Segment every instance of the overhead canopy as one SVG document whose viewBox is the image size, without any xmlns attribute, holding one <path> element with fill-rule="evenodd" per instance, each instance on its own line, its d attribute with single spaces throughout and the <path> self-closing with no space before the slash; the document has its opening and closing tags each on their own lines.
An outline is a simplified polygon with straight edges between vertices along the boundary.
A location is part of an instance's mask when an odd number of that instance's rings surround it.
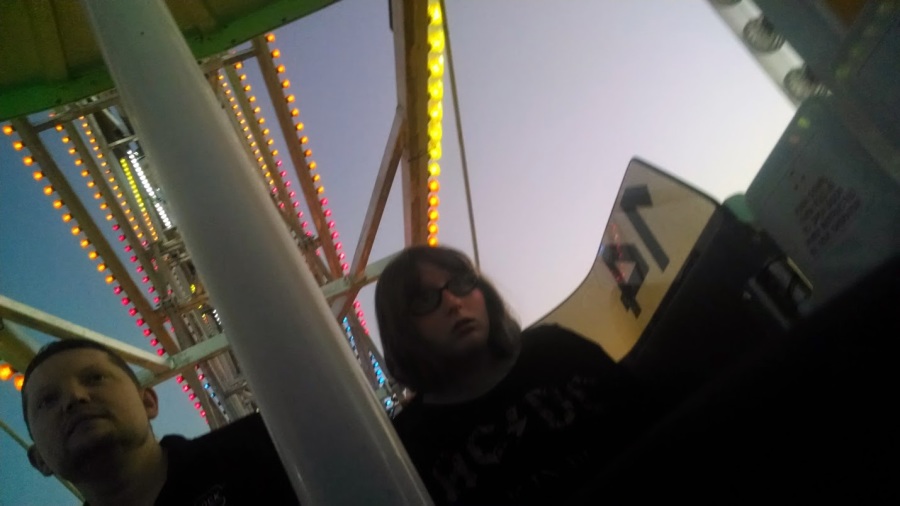
<svg viewBox="0 0 900 506">
<path fill-rule="evenodd" d="M 0 5 L 0 121 L 52 108 L 94 95 L 114 87 L 80 2 L 76 0 L 4 0 Z M 339 0 L 165 0 L 194 54 L 199 59 L 224 51 L 267 31 L 272 30 L 334 3 Z"/>
</svg>

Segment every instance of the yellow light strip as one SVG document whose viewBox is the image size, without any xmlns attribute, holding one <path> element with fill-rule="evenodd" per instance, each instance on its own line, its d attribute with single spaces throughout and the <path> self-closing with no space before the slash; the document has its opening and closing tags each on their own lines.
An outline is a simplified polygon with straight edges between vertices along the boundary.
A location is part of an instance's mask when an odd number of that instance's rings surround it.
<svg viewBox="0 0 900 506">
<path fill-rule="evenodd" d="M 224 79 L 224 75 L 220 74 L 221 85 L 231 107 L 233 113 L 241 129 L 240 134 L 244 137 L 257 164 L 260 169 L 269 188 L 272 193 L 278 192 L 270 169 L 263 156 L 261 149 L 267 149 L 275 142 L 268 137 L 269 129 L 264 127 L 265 119 L 259 114 L 261 110 L 257 105 L 250 112 L 252 117 L 245 118 L 229 85 L 228 81 Z M 255 141 L 247 123 L 248 119 L 257 123 L 261 127 L 262 139 L 264 146 L 262 147 Z M 243 63 L 239 62 L 234 65 L 234 70 L 243 71 Z M 256 102 L 256 97 L 248 94 L 247 99 L 250 104 Z M 243 73 L 238 76 L 240 82 L 247 81 L 247 75 Z M 274 158 L 279 153 L 277 149 L 273 149 L 269 151 Z M 253 88 L 248 84 L 243 87 L 245 92 L 249 92 Z"/>
<path fill-rule="evenodd" d="M 131 167 L 127 160 L 123 156 L 119 161 L 138 206 L 147 228 L 154 240 L 159 238 L 152 223 L 140 193 L 137 183 L 132 174 Z M 139 239 L 143 237 L 143 233 L 139 230 L 139 226 L 134 223 L 134 216 L 128 218 L 130 225 L 136 233 Z M 128 211 L 126 214 L 130 214 Z"/>
<path fill-rule="evenodd" d="M 72 215 L 68 212 L 63 212 L 62 219 L 65 223 L 73 223 L 71 230 L 72 234 L 77 236 L 81 232 L 81 228 Z M 97 271 L 102 273 L 106 271 L 106 266 L 99 254 L 94 250 L 88 250 L 88 258 L 93 261 L 99 259 Z M 76 148 L 72 147 L 67 152 L 75 158 L 74 163 L 77 167 L 83 165 L 83 161 L 80 156 Z M 80 245 L 83 249 L 87 249 L 91 244 L 89 240 L 85 238 L 80 240 Z M 62 209 L 63 205 L 63 201 L 58 199 L 53 202 L 54 209 Z M 68 144 L 73 141 L 64 133 L 60 139 L 63 144 Z M 92 188 L 96 185 L 93 180 L 88 178 L 88 187 Z M 88 173 L 87 169 L 82 169 L 80 174 L 84 177 L 88 177 Z M 57 131 L 62 132 L 63 128 L 62 124 L 58 124 L 54 127 Z M 52 194 L 47 192 L 45 187 L 45 194 Z M 35 173 L 35 179 L 37 179 L 37 173 Z M 97 197 L 99 193 L 94 196 Z"/>
<path fill-rule="evenodd" d="M 428 201 L 427 245 L 432 246 L 438 246 L 439 192 L 440 161 L 442 157 L 442 137 L 444 53 L 445 37 L 444 33 L 443 16 L 439 0 L 428 0 L 427 10 L 429 23 L 427 36 L 429 47 L 427 59 L 429 77 L 427 83 L 428 96 L 427 111 L 429 118 L 427 130 L 428 136 L 427 148 L 429 156 L 428 170 L 429 176 L 427 181 L 428 189 Z"/>
<path fill-rule="evenodd" d="M 249 110 L 250 118 L 245 118 L 237 102 L 236 98 L 223 74 L 219 74 L 219 79 L 225 95 L 233 113 L 240 127 L 240 135 L 244 137 L 271 193 L 274 194 L 278 191 L 275 180 L 272 174 L 271 170 L 279 170 L 282 178 L 286 177 L 287 173 L 278 166 L 270 168 L 262 155 L 261 149 L 267 149 L 274 160 L 279 154 L 279 150 L 270 148 L 274 143 L 273 139 L 269 137 L 270 129 L 264 126 L 266 120 L 261 115 L 261 109 L 258 105 Z M 308 222 L 304 219 L 304 212 L 299 208 L 300 204 L 295 198 L 296 193 L 286 187 L 291 204 L 291 212 L 297 211 L 297 217 L 300 222 L 301 230 L 308 236 L 313 234 L 307 230 Z M 260 132 L 262 136 L 262 147 L 254 138 L 247 123 L 248 119 L 257 123 L 261 128 Z M 238 72 L 243 72 L 243 63 L 237 61 L 233 68 Z M 248 78 L 247 73 L 242 73 L 237 76 L 240 82 L 245 82 Z M 248 95 L 247 100 L 252 106 L 256 101 L 256 96 Z M 269 42 L 274 41 L 274 35 L 270 34 L 266 37 Z M 252 88 L 248 84 L 243 87 L 245 91 Z M 288 187 L 291 182 L 284 182 Z M 279 208 L 284 204 L 279 203 Z"/>
<path fill-rule="evenodd" d="M 298 141 L 304 149 L 303 153 L 314 189 L 335 249 L 343 273 L 349 271 L 350 266 L 346 259 L 346 254 L 343 250 L 343 243 L 339 240 L 340 236 L 336 228 L 336 221 L 331 217 L 332 213 L 328 206 L 328 199 L 325 195 L 325 188 L 321 180 L 320 174 L 312 174 L 317 168 L 317 163 L 312 158 L 312 151 L 309 147 L 309 137 L 304 133 L 305 124 L 299 120 L 300 110 L 289 105 L 291 117 L 298 118 L 294 126 Z M 280 50 L 276 48 L 268 52 L 275 65 L 276 73 L 280 75 L 286 72 L 286 65 L 274 62 L 282 56 Z M 287 92 L 291 85 L 290 81 L 286 78 L 281 78 L 280 85 L 283 91 Z M 287 93 L 284 98 L 286 104 L 293 104 L 296 100 L 295 94 Z M 266 45 L 275 41 L 275 35 L 271 33 L 265 36 Z M 306 203 L 310 206 L 316 205 L 312 202 Z"/>
</svg>

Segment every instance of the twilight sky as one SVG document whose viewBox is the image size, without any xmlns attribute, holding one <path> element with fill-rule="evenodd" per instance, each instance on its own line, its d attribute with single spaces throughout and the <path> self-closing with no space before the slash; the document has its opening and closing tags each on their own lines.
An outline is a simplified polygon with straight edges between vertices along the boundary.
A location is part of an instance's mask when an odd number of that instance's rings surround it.
<svg viewBox="0 0 900 506">
<path fill-rule="evenodd" d="M 795 110 L 706 1 L 528 0 L 448 0 L 447 18 L 452 39 L 482 265 L 525 325 L 539 318 L 572 292 L 590 268 L 627 161 L 636 155 L 688 181 L 720 200 L 746 189 Z M 396 104 L 393 50 L 386 1 L 346 0 L 278 30 L 275 47 L 280 48 L 346 251 L 354 251 Z M 0 294 L 146 349 L 145 340 L 78 245 L 11 145 L 10 138 L 0 138 Z M 56 482 L 32 470 L 19 446 L 0 434 L 0 505 L 74 504 L 74 498 Z M 472 252 L 451 104 L 446 93 L 440 242 Z M 154 424 L 157 436 L 175 432 L 195 437 L 207 428 L 172 380 L 159 388 L 163 412 Z M 375 261 L 403 247 L 399 181 L 387 208 L 371 258 Z M 0 417 L 24 435 L 19 395 L 9 382 L 0 383 Z M 64 172 L 76 170 L 54 131 L 43 136 Z M 359 296 L 375 336 L 373 286 Z M 264 117 L 275 118 L 263 102 Z"/>
</svg>

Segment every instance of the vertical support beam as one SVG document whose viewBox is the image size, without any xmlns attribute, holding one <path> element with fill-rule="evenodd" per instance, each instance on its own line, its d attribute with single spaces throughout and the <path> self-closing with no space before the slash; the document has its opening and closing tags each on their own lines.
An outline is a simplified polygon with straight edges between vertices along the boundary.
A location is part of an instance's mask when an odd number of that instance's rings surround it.
<svg viewBox="0 0 900 506">
<path fill-rule="evenodd" d="M 395 115 L 379 168 L 372 194 L 366 213 L 351 265 L 350 276 L 351 280 L 355 281 L 364 274 L 370 254 L 391 189 L 398 165 L 403 152 L 403 140 L 405 132 L 405 119 L 400 108 Z"/>
<path fill-rule="evenodd" d="M 402 109 L 397 108 L 375 183 L 352 262 L 349 276 L 351 284 L 347 293 L 342 295 L 332 305 L 338 319 L 347 314 L 360 289 L 364 286 L 364 282 L 369 257 L 392 186 L 403 150 L 403 139 L 405 128 L 405 120 Z"/>
<path fill-rule="evenodd" d="M 293 484 L 303 504 L 426 504 L 431 501 L 382 409 L 370 393 L 361 369 L 357 367 L 323 295 L 267 194 L 257 185 L 254 172 L 176 24 L 161 0 L 132 3 L 83 0 L 89 21 L 126 108 L 149 155 L 154 158 L 159 179 L 177 219 L 187 247 L 229 330 L 229 341 L 239 359 Z M 285 385 L 290 385 L 290 399 L 285 399 Z M 316 406 L 315 416 L 310 416 L 309 406 Z"/>
<path fill-rule="evenodd" d="M 427 2 L 419 0 L 391 0 L 392 23 L 394 36 L 398 106 L 405 113 L 406 127 L 404 139 L 405 155 L 402 159 L 402 169 L 405 239 L 407 245 L 427 244 L 427 224 L 428 198 L 427 183 L 428 176 L 427 127 L 428 120 L 427 111 L 427 57 L 428 53 L 427 34 L 428 21 L 427 14 Z"/>
</svg>

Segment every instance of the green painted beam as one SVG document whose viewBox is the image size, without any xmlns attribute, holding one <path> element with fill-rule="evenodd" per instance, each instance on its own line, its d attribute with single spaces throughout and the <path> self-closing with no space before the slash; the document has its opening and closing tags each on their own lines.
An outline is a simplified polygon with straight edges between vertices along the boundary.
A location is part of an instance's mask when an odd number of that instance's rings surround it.
<svg viewBox="0 0 900 506">
<path fill-rule="evenodd" d="M 67 79 L 62 80 L 36 79 L 32 76 L 0 86 L 0 121 L 6 120 L 46 110 L 89 97 L 110 89 L 114 86 L 99 52 L 97 50 L 95 60 L 88 64 L 70 62 Z M 213 28 L 203 31 L 191 26 L 184 35 L 196 58 L 201 59 L 226 51 L 259 35 L 278 28 L 337 2 L 339 0 L 271 0 L 255 10 L 234 19 L 218 18 Z M 22 54 L 5 53 L 0 50 L 0 71 L 14 75 L 18 63 L 12 58 L 20 58 Z M 31 23 L 21 9 L 4 9 L 0 16 L 9 15 L 23 17 L 19 21 L 7 19 L 5 23 Z M 0 33 L 0 41 L 13 47 L 29 42 L 4 40 Z M 216 2 L 210 0 L 209 5 L 215 6 Z M 8 61 L 4 62 L 6 54 L 10 55 Z M 64 47 L 68 41 L 63 40 Z"/>
</svg>

